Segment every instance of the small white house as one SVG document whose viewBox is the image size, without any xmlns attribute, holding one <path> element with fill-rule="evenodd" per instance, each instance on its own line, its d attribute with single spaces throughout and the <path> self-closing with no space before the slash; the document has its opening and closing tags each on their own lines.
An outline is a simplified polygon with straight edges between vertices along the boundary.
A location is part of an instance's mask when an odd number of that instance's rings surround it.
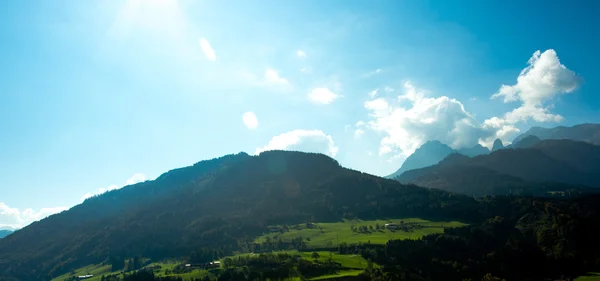
<svg viewBox="0 0 600 281">
<path fill-rule="evenodd" d="M 385 228 L 388 229 L 398 229 L 399 226 L 397 224 L 393 223 L 387 223 L 389 224 L 385 224 Z"/>
<path fill-rule="evenodd" d="M 89 275 L 78 276 L 79 281 L 80 280 L 83 280 L 88 279 L 94 276 L 94 275 L 89 274 Z"/>
</svg>

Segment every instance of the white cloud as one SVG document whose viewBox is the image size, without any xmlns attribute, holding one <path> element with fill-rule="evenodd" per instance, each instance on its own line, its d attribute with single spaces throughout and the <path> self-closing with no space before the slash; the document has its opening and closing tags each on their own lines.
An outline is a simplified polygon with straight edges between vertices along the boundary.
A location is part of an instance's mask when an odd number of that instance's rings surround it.
<svg viewBox="0 0 600 281">
<path fill-rule="evenodd" d="M 319 104 L 329 104 L 331 103 L 341 96 L 334 93 L 330 90 L 327 88 L 314 88 L 307 95 L 309 99 L 310 100 L 314 103 Z"/>
<path fill-rule="evenodd" d="M 100 188 L 94 193 L 88 192 L 82 196 L 81 200 L 83 201 L 93 196 L 102 194 L 106 192 L 122 188 L 123 186 L 112 184 L 105 188 Z M 134 184 L 146 181 L 147 177 L 142 173 L 137 173 L 135 174 L 125 181 L 125 186 Z"/>
<path fill-rule="evenodd" d="M 212 47 L 207 39 L 203 38 L 201 38 L 199 42 L 200 42 L 200 46 L 206 58 L 211 61 L 216 61 L 217 57 L 216 56 L 215 50 Z"/>
<path fill-rule="evenodd" d="M 579 85 L 581 79 L 559 62 L 555 50 L 548 50 L 543 53 L 536 52 L 529 61 L 529 66 L 522 71 L 517 79 L 517 84 L 510 86 L 502 85 L 497 93 L 491 98 L 503 98 L 505 103 L 519 101 L 521 105 L 500 117 L 493 117 L 486 120 L 481 124 L 475 120 L 474 116 L 466 110 L 460 101 L 445 96 L 429 97 L 429 93 L 416 88 L 409 81 L 403 85 L 404 91 L 395 101 L 372 95 L 372 99 L 364 103 L 371 119 L 368 123 L 368 128 L 383 134 L 379 149 L 379 155 L 393 154 L 392 159 L 405 158 L 426 141 L 431 140 L 438 140 L 455 148 L 469 147 L 478 143 L 490 147 L 495 139 L 499 138 L 505 143 L 510 143 L 510 138 L 520 131 L 516 124 L 532 119 L 538 122 L 560 122 L 564 117 L 550 112 L 553 107 L 552 100 L 557 96 L 573 92 Z M 393 88 L 385 87 L 384 92 L 394 92 Z M 362 129 L 357 123 L 356 128 Z"/>
<path fill-rule="evenodd" d="M 302 50 L 297 50 L 296 53 L 297 57 L 304 59 L 307 58 L 307 54 Z"/>
<path fill-rule="evenodd" d="M 480 137 L 483 137 L 486 133 L 459 101 L 443 96 L 435 98 L 426 97 L 426 92 L 413 86 L 409 81 L 403 85 L 404 91 L 396 100 L 389 100 L 381 97 L 365 102 L 364 107 L 368 110 L 371 120 L 367 122 L 368 128 L 384 134 L 379 146 L 379 155 L 393 154 L 392 158 L 404 158 L 413 153 L 415 149 L 428 140 L 438 140 L 455 148 L 475 145 Z M 357 127 L 361 126 L 357 122 Z"/>
<path fill-rule="evenodd" d="M 144 174 L 140 173 L 136 173 L 130 178 L 126 181 L 126 182 L 127 185 L 131 185 L 145 181 L 146 181 L 146 177 Z M 110 186 L 109 187 L 110 189 Z"/>
<path fill-rule="evenodd" d="M 528 61 L 529 66 L 523 69 L 517 78 L 517 83 L 513 85 L 502 85 L 498 91 L 491 97 L 492 99 L 503 98 L 504 103 L 516 102 L 520 102 L 520 106 L 511 111 L 506 113 L 502 118 L 494 117 L 484 121 L 484 127 L 488 129 L 496 130 L 495 136 L 500 137 L 503 141 L 507 141 L 507 138 L 519 132 L 515 125 L 520 122 L 524 122 L 532 119 L 538 122 L 559 122 L 564 119 L 561 115 L 551 113 L 553 106 L 552 101 L 558 96 L 573 92 L 579 85 L 581 80 L 575 73 L 561 64 L 556 52 L 551 49 L 541 53 L 538 49 Z M 493 142 L 494 138 L 489 138 L 484 141 L 488 143 Z"/>
<path fill-rule="evenodd" d="M 242 120 L 245 126 L 249 129 L 256 129 L 258 125 L 258 121 L 256 115 L 252 112 L 245 112 L 242 117 Z"/>
<path fill-rule="evenodd" d="M 283 133 L 272 138 L 267 145 L 261 148 L 257 148 L 255 154 L 258 154 L 264 151 L 273 150 L 288 150 L 309 152 L 322 153 L 334 157 L 337 153 L 339 149 L 335 144 L 331 136 L 326 134 L 320 130 L 304 130 L 298 129 L 289 132 Z"/>
<path fill-rule="evenodd" d="M 379 89 L 375 89 L 375 90 L 370 91 L 368 94 L 370 98 L 375 98 L 377 96 L 378 92 Z"/>
<path fill-rule="evenodd" d="M 272 85 L 286 85 L 290 83 L 287 79 L 280 77 L 276 70 L 269 68 L 267 68 L 264 75 L 266 83 Z"/>
<path fill-rule="evenodd" d="M 37 211 L 30 208 L 22 210 L 16 208 L 12 208 L 8 206 L 4 203 L 0 201 L 0 228 L 5 228 L 16 229 L 24 227 L 35 221 L 43 219 L 51 215 L 69 209 L 65 207 L 43 208 Z"/>
</svg>

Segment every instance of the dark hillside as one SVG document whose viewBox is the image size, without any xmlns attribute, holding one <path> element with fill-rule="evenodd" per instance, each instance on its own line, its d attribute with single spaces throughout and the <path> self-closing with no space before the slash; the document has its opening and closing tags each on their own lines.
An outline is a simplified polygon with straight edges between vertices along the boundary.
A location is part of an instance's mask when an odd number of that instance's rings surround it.
<svg viewBox="0 0 600 281">
<path fill-rule="evenodd" d="M 114 256 L 143 256 L 155 259 L 185 256 L 196 249 L 209 248 L 221 256 L 243 246 L 266 230 L 266 225 L 284 222 L 291 224 L 312 221 L 331 221 L 349 217 L 372 218 L 415 216 L 427 218 L 459 219 L 465 221 L 481 220 L 482 214 L 477 212 L 479 203 L 470 198 L 435 190 L 403 185 L 393 180 L 384 179 L 341 167 L 336 161 L 324 155 L 294 152 L 270 151 L 257 156 L 241 154 L 201 162 L 193 166 L 169 172 L 155 180 L 130 186 L 91 198 L 69 210 L 30 225 L 0 242 L 0 276 L 12 276 L 22 280 L 46 280 L 80 266 L 103 261 Z"/>
</svg>

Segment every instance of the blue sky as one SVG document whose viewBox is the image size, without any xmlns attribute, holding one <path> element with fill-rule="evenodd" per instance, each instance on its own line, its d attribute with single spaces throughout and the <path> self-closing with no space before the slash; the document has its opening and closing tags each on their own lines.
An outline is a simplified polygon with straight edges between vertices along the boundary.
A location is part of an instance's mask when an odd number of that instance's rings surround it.
<svg viewBox="0 0 600 281">
<path fill-rule="evenodd" d="M 56 1 L 5 1 L 0 4 L 0 226 L 20 227 L 57 211 L 81 203 L 84 197 L 146 179 L 152 179 L 170 169 L 189 165 L 201 160 L 244 151 L 251 154 L 270 149 L 294 149 L 327 153 L 347 167 L 385 176 L 398 168 L 407 155 L 428 139 L 438 139 L 456 148 L 480 143 L 487 145 L 497 137 L 507 142 L 533 125 L 551 126 L 600 121 L 599 23 L 594 11 L 600 11 L 599 1 L 421 1 L 178 1 L 174 0 Z"/>
</svg>

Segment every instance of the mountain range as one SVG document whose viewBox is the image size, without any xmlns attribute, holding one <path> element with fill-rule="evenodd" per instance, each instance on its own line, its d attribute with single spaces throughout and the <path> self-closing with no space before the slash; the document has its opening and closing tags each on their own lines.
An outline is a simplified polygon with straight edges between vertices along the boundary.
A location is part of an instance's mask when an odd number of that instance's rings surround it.
<svg viewBox="0 0 600 281">
<path fill-rule="evenodd" d="M 489 154 L 483 154 L 473 157 L 461 155 L 457 152 L 446 156 L 435 164 L 406 171 L 394 178 L 404 183 L 412 183 L 422 186 L 447 190 L 472 195 L 478 195 L 532 192 L 546 192 L 552 189 L 558 191 L 566 189 L 591 190 L 600 186 L 600 180 L 597 176 L 600 172 L 600 146 L 594 145 L 593 140 L 590 136 L 594 136 L 600 132 L 600 126 L 592 124 L 585 124 L 572 127 L 561 127 L 549 129 L 535 128 L 516 138 L 512 145 L 505 147 L 500 143 L 494 145 L 495 149 Z M 425 145 L 417 151 L 429 148 Z M 414 157 L 426 153 L 421 152 Z"/>
<path fill-rule="evenodd" d="M 426 142 L 407 158 L 397 171 L 385 177 L 394 179 L 407 171 L 431 166 L 436 164 L 449 155 L 453 153 L 458 153 L 466 156 L 473 157 L 486 154 L 507 148 L 526 148 L 532 146 L 541 140 L 552 139 L 562 139 L 578 141 L 599 145 L 600 143 L 600 124 L 583 124 L 570 127 L 563 126 L 552 128 L 531 127 L 531 129 L 515 138 L 511 145 L 505 146 L 500 139 L 496 139 L 493 143 L 491 151 L 480 145 L 472 147 L 456 149 L 452 149 L 451 147 L 436 140 L 431 140 Z"/>
<path fill-rule="evenodd" d="M 505 265 L 520 255 L 528 253 L 532 257 L 517 264 L 539 259 L 545 268 L 529 269 L 536 274 L 572 264 L 568 259 L 587 259 L 588 264 L 579 270 L 591 268 L 600 252 L 589 246 L 597 244 L 590 234 L 600 217 L 594 194 L 600 186 L 600 147 L 582 133 L 570 138 L 568 133 L 553 133 L 558 139 L 550 139 L 544 130 L 533 130 L 506 147 L 501 141 L 496 141 L 492 152 L 481 146 L 456 150 L 438 141 L 428 141 L 408 158 L 393 179 L 382 178 L 342 167 L 336 160 L 321 154 L 284 151 L 267 151 L 255 156 L 239 153 L 199 162 L 191 166 L 168 171 L 154 180 L 131 185 L 92 197 L 68 210 L 34 223 L 0 240 L 0 280 L 49 280 L 74 269 L 93 264 L 108 264 L 112 260 L 128 257 L 142 257 L 153 260 L 202 255 L 207 261 L 239 252 L 250 252 L 257 237 L 267 232 L 270 225 L 290 225 L 313 222 L 338 222 L 350 219 L 422 218 L 432 220 L 454 220 L 473 225 L 470 230 L 450 230 L 441 236 L 431 236 L 429 242 L 410 242 L 402 247 L 421 250 L 414 253 L 398 247 L 398 253 L 410 253 L 410 258 L 392 260 L 403 263 L 405 270 L 412 260 L 433 261 L 431 267 L 410 269 L 417 275 L 424 270 L 440 270 L 436 274 L 444 275 L 445 262 L 439 263 L 434 259 L 451 255 L 447 250 L 440 252 L 431 247 L 458 247 L 471 256 L 452 257 L 473 264 L 458 267 L 462 270 L 489 265 L 485 270 L 493 270 L 497 264 Z M 546 197 L 556 191 L 565 193 L 565 198 L 497 197 L 489 198 L 484 195 L 530 195 Z M 370 257 L 375 248 L 363 255 L 384 264 L 391 261 L 386 252 Z M 481 244 L 473 243 L 491 235 L 500 241 Z M 421 259 L 413 258 L 429 250 L 434 256 Z M 491 231 L 492 226 L 502 226 L 503 232 Z M 473 244 L 463 243 L 461 239 L 472 239 Z M 492 244 L 498 246 L 500 250 L 488 249 Z M 498 272 L 519 272 L 518 268 Z M 474 268 L 474 274 L 486 273 Z M 591 134 L 587 125 L 586 136 Z"/>
<path fill-rule="evenodd" d="M 394 178 L 407 171 L 437 164 L 441 160 L 450 154 L 457 153 L 470 156 L 475 156 L 491 152 L 486 148 L 480 145 L 477 145 L 473 147 L 456 150 L 436 140 L 427 141 L 427 142 L 417 149 L 414 153 L 409 156 L 397 171 L 385 177 L 388 178 Z"/>
<path fill-rule="evenodd" d="M 533 127 L 523 134 L 516 137 L 513 142 L 514 143 L 520 142 L 524 138 L 528 136 L 534 136 L 542 140 L 551 139 L 565 139 L 586 142 L 596 145 L 600 145 L 600 124 L 581 124 L 569 127 L 561 126 L 551 128 Z"/>
</svg>

